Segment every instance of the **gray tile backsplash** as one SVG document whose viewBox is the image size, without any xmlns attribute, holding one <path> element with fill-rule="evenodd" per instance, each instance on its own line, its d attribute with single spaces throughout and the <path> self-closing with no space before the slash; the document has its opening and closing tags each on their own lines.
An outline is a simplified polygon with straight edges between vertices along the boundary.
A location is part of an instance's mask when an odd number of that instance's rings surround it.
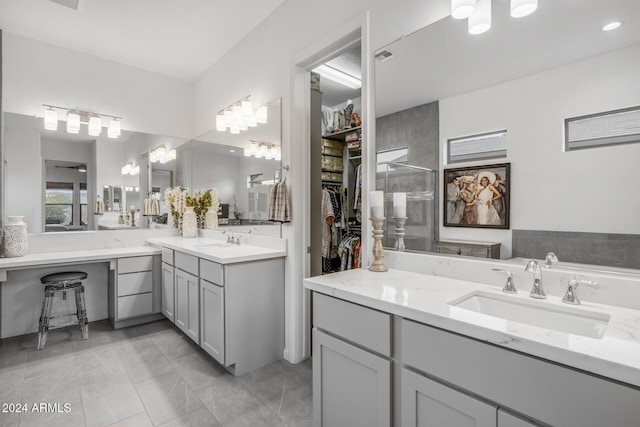
<svg viewBox="0 0 640 427">
<path fill-rule="evenodd" d="M 546 253 L 551 251 L 556 253 L 560 261 L 607 266 L 630 268 L 640 268 L 640 235 L 628 234 L 619 234 L 576 232 L 544 231 L 531 230 L 513 230 L 512 237 L 512 257 L 544 259 Z"/>
</svg>

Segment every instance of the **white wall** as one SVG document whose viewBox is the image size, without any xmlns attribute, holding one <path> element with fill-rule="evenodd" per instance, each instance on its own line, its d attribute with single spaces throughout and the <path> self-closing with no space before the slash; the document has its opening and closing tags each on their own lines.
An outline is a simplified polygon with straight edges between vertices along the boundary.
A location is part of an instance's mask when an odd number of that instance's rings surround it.
<svg viewBox="0 0 640 427">
<path fill-rule="evenodd" d="M 114 62 L 60 48 L 46 43 L 3 32 L 3 110 L 21 114 L 43 116 L 43 103 L 93 112 L 121 116 L 123 129 L 156 134 L 191 137 L 193 102 L 191 84 Z"/>
<path fill-rule="evenodd" d="M 640 98 L 640 45 L 632 47 L 475 92 L 440 100 L 440 133 L 442 148 L 448 138 L 504 129 L 508 130 L 508 157 L 492 163 L 511 162 L 511 229 L 597 232 L 640 234 L 640 192 L 635 190 L 636 186 L 640 144 L 631 144 L 564 152 L 564 119 L 637 105 Z M 511 231 L 440 227 L 440 239 L 464 239 L 502 242 L 502 258 L 511 257 Z M 452 167 L 443 165 L 444 150 L 441 150 L 441 167 Z"/>
<path fill-rule="evenodd" d="M 285 268 L 286 293 L 285 334 L 285 358 L 290 361 L 300 361 L 303 354 L 303 303 L 302 282 L 306 257 L 305 234 L 309 226 L 305 217 L 305 192 L 304 183 L 306 168 L 305 149 L 296 131 L 305 119 L 305 110 L 292 110 L 292 98 L 300 99 L 295 78 L 295 65 L 322 50 L 348 32 L 356 19 L 360 23 L 365 13 L 369 10 L 370 51 L 364 53 L 370 57 L 374 51 L 405 35 L 447 16 L 450 12 L 450 0 L 357 0 L 347 1 L 327 0 L 320 2 L 308 0 L 287 0 L 270 16 L 195 82 L 195 134 L 201 134 L 213 128 L 215 112 L 249 93 L 257 105 L 280 96 L 283 100 L 282 163 L 291 166 L 291 170 L 285 173 L 291 197 L 292 223 L 283 226 L 282 235 L 288 239 L 288 255 Z"/>
</svg>

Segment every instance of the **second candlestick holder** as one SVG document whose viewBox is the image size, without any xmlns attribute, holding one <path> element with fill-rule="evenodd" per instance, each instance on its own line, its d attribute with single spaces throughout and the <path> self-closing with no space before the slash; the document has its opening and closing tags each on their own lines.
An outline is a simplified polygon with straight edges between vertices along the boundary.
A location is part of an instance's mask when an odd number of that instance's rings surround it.
<svg viewBox="0 0 640 427">
<path fill-rule="evenodd" d="M 396 223 L 395 234 L 396 238 L 395 249 L 398 251 L 404 251 L 405 249 L 404 237 L 406 233 L 404 227 L 407 217 L 393 217 Z"/>
<path fill-rule="evenodd" d="M 370 218 L 373 228 L 373 236 L 374 240 L 373 249 L 374 260 L 369 269 L 371 271 L 380 272 L 384 272 L 389 271 L 383 260 L 384 256 L 384 251 L 382 243 L 383 233 L 383 225 L 385 218 Z"/>
</svg>

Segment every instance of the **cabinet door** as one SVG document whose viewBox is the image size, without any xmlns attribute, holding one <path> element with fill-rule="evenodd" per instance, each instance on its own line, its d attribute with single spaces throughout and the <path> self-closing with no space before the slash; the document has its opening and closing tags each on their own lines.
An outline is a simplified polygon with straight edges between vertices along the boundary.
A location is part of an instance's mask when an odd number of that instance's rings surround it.
<svg viewBox="0 0 640 427">
<path fill-rule="evenodd" d="M 391 361 L 359 348 L 314 329 L 313 334 L 314 355 L 313 372 L 313 427 L 347 426 L 352 427 L 382 427 L 391 425 Z"/>
<path fill-rule="evenodd" d="M 199 344 L 199 293 L 198 278 L 177 268 L 176 267 L 175 272 L 175 321 L 176 326 L 180 329 L 195 342 Z"/>
<path fill-rule="evenodd" d="M 531 422 L 515 416 L 503 411 L 504 410 L 500 409 L 498 411 L 498 424 L 497 422 L 498 427 L 534 427 L 539 426 Z"/>
<path fill-rule="evenodd" d="M 488 427 L 495 427 L 497 420 L 497 408 L 492 406 L 403 368 L 402 373 L 402 392 L 401 396 L 402 414 L 402 427 L 433 426 Z"/>
<path fill-rule="evenodd" d="M 201 322 L 200 326 L 201 346 L 206 352 L 219 362 L 224 364 L 224 288 L 200 279 L 200 304 Z"/>
<path fill-rule="evenodd" d="M 175 323 L 174 312 L 174 306 L 175 302 L 174 297 L 174 268 L 168 264 L 163 262 L 162 265 L 162 313 L 171 321 Z"/>
</svg>

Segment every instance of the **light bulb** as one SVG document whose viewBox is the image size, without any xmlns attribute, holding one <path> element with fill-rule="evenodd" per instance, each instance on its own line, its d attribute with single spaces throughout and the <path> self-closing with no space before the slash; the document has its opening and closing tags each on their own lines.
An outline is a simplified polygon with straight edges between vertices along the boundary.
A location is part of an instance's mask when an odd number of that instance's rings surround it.
<svg viewBox="0 0 640 427">
<path fill-rule="evenodd" d="M 468 22 L 468 30 L 470 34 L 476 35 L 481 34 L 487 31 L 491 28 L 491 0 L 478 0 L 476 9 L 473 14 L 469 17 Z"/>
<path fill-rule="evenodd" d="M 224 120 L 225 126 L 226 128 L 230 128 L 232 124 L 233 120 L 233 115 L 232 111 L 227 109 L 227 110 L 224 111 Z"/>
<path fill-rule="evenodd" d="M 121 125 L 120 121 L 114 118 L 113 117 L 110 121 L 108 129 L 108 138 L 117 138 L 120 136 L 121 132 Z"/>
<path fill-rule="evenodd" d="M 222 131 L 220 132 L 226 131 L 225 116 L 224 114 L 220 113 L 219 112 L 216 116 L 216 127 L 217 131 Z"/>
<path fill-rule="evenodd" d="M 57 111 L 50 107 L 47 109 L 45 109 L 44 116 L 44 128 L 48 130 L 57 130 L 58 122 L 57 115 Z"/>
<path fill-rule="evenodd" d="M 101 118 L 99 117 L 93 116 L 89 118 L 88 129 L 88 134 L 92 136 L 99 136 L 102 130 L 102 125 Z"/>
<path fill-rule="evenodd" d="M 452 0 L 451 5 L 451 16 L 455 19 L 463 19 L 467 18 L 473 14 L 476 7 L 476 0 Z"/>
<path fill-rule="evenodd" d="M 80 127 L 80 115 L 74 112 L 69 112 L 67 116 L 67 132 L 70 133 L 75 134 L 79 133 Z"/>
<path fill-rule="evenodd" d="M 266 105 L 262 106 L 257 109 L 256 117 L 257 123 L 258 123 L 262 124 L 267 123 L 268 110 Z"/>
<path fill-rule="evenodd" d="M 253 114 L 253 106 L 252 102 L 248 100 L 244 100 L 241 104 L 241 111 L 242 117 L 246 118 L 250 118 Z"/>
<path fill-rule="evenodd" d="M 524 17 L 534 12 L 537 8 L 538 4 L 538 0 L 511 0 L 511 16 L 517 18 Z"/>
</svg>

